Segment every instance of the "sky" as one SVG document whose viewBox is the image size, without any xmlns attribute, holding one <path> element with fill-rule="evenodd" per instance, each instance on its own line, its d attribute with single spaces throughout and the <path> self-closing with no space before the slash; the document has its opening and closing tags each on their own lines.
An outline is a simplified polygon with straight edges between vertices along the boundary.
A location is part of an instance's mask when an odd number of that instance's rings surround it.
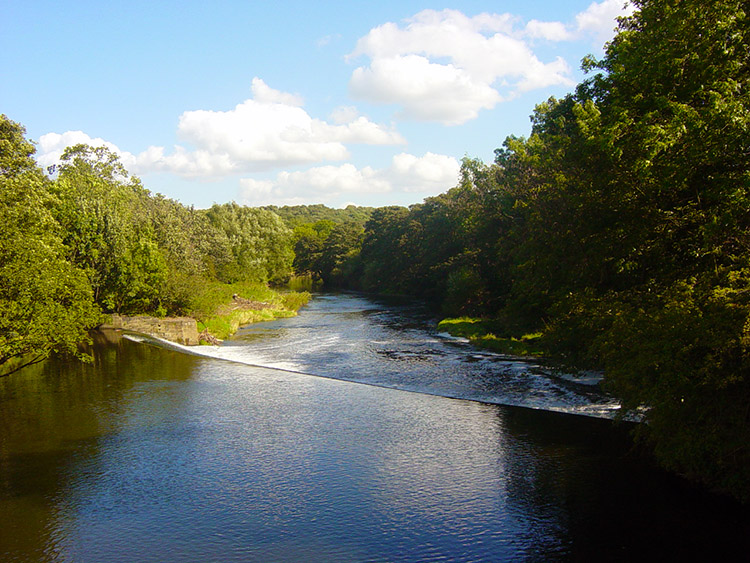
<svg viewBox="0 0 750 563">
<path fill-rule="evenodd" d="M 36 143 L 38 163 L 45 168 L 57 162 L 65 147 L 79 143 L 109 147 L 149 190 L 198 208 L 231 201 L 250 206 L 322 203 L 331 207 L 410 205 L 455 187 L 464 156 L 489 162 L 508 135 L 529 136 L 533 108 L 551 96 L 564 97 L 585 77 L 579 65 L 585 55 L 602 56 L 604 43 L 613 37 L 617 16 L 632 12 L 624 0 L 527 0 L 463 1 L 450 4 L 404 0 L 327 2 L 293 1 L 75 1 L 0 0 L 0 112 L 26 127 L 27 137 Z"/>
</svg>

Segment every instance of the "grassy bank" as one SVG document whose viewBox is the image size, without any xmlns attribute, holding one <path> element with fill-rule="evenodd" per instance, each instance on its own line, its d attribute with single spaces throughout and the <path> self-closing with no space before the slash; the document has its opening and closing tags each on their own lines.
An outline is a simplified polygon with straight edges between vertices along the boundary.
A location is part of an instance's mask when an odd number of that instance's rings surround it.
<svg viewBox="0 0 750 563">
<path fill-rule="evenodd" d="M 194 297 L 191 314 L 198 322 L 199 332 L 206 330 L 215 338 L 226 339 L 237 331 L 239 327 L 245 324 L 295 316 L 297 310 L 309 301 L 311 295 L 306 292 L 295 292 L 272 289 L 264 284 L 245 282 L 231 284 L 215 283 L 204 287 L 200 293 Z"/>
<path fill-rule="evenodd" d="M 519 356 L 544 356 L 544 351 L 542 345 L 542 333 L 536 333 L 517 336 L 507 335 L 498 321 L 466 317 L 448 318 L 441 321 L 438 325 L 438 329 L 453 336 L 466 338 L 475 346 L 498 353 Z"/>
</svg>

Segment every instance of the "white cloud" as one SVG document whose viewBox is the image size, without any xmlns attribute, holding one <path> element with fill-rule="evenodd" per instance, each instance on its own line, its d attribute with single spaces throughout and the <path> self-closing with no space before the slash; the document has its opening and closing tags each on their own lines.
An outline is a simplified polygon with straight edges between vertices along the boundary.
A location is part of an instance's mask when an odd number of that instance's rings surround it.
<svg viewBox="0 0 750 563">
<path fill-rule="evenodd" d="M 203 152 L 218 160 L 227 160 L 231 165 L 231 171 L 241 171 L 249 169 L 270 169 L 274 167 L 326 160 L 343 160 L 348 158 L 348 151 L 341 142 L 322 136 L 315 128 L 314 121 L 301 107 L 275 102 L 260 102 L 254 99 L 248 99 L 229 111 L 219 111 L 201 110 L 184 112 L 179 118 L 178 137 L 183 141 L 192 144 L 197 150 L 193 152 L 198 158 Z M 172 168 L 168 159 L 163 162 L 167 168 Z"/>
<path fill-rule="evenodd" d="M 273 89 L 266 85 L 264 81 L 258 77 L 254 77 L 251 86 L 251 91 L 255 102 L 262 104 L 281 104 L 291 106 L 304 106 L 304 99 L 299 95 L 287 93 Z"/>
<path fill-rule="evenodd" d="M 575 35 L 561 22 L 544 22 L 536 20 L 532 20 L 527 23 L 525 30 L 525 34 L 532 38 L 539 38 L 552 41 L 564 41 L 572 39 Z"/>
<path fill-rule="evenodd" d="M 312 129 L 318 136 L 343 143 L 377 145 L 390 145 L 405 144 L 406 140 L 394 130 L 385 128 L 370 121 L 366 117 L 360 116 L 348 123 L 337 125 L 332 125 L 320 120 L 313 120 Z"/>
<path fill-rule="evenodd" d="M 127 168 L 132 167 L 135 161 L 135 157 L 130 153 L 120 150 L 116 145 L 101 138 L 93 138 L 82 131 L 68 131 L 62 134 L 54 133 L 50 133 L 43 135 L 39 138 L 36 159 L 39 165 L 44 169 L 60 162 L 60 158 L 67 147 L 73 146 L 79 144 L 85 144 L 96 147 L 105 146 L 114 153 L 120 155 L 121 161 Z"/>
<path fill-rule="evenodd" d="M 334 111 L 330 114 L 329 118 L 336 124 L 344 124 L 355 120 L 360 117 L 358 110 L 353 106 L 341 106 L 334 109 Z"/>
<path fill-rule="evenodd" d="M 527 69 L 524 78 L 517 85 L 518 90 L 523 92 L 555 85 L 558 83 L 554 77 L 570 72 L 570 68 L 566 61 L 559 56 L 553 62 L 545 64 L 537 61 L 531 63 Z"/>
<path fill-rule="evenodd" d="M 429 152 L 420 157 L 405 153 L 401 153 L 393 157 L 392 164 L 386 175 L 394 186 L 399 186 L 401 190 L 409 192 L 418 192 L 434 194 L 445 191 L 456 185 L 461 164 L 453 157 Z"/>
<path fill-rule="evenodd" d="M 447 125 L 458 125 L 477 117 L 479 112 L 526 91 L 553 86 L 573 86 L 570 65 L 560 57 L 544 63 L 533 51 L 533 41 L 537 39 L 552 41 L 570 41 L 592 36 L 602 43 L 612 37 L 616 16 L 632 14 L 632 6 L 625 6 L 627 0 L 605 0 L 592 4 L 575 18 L 575 23 L 532 20 L 517 29 L 521 19 L 508 14 L 482 14 L 470 17 L 456 10 L 423 10 L 400 25 L 389 22 L 372 29 L 358 41 L 348 60 L 364 57 L 369 59 L 368 64 L 357 67 L 351 74 L 350 91 L 353 96 L 376 103 L 400 105 L 399 116 L 408 119 L 440 122 Z"/>
<path fill-rule="evenodd" d="M 541 22 L 537 20 L 532 20 L 527 23 L 524 35 L 533 38 L 539 38 L 552 41 L 563 41 L 579 39 L 586 36 L 592 37 L 595 43 L 599 46 L 612 39 L 615 33 L 618 17 L 631 15 L 635 10 L 635 6 L 627 0 L 603 0 L 599 2 L 593 2 L 582 12 L 576 15 L 574 24 L 566 25 L 561 22 Z"/>
<path fill-rule="evenodd" d="M 587 9 L 576 16 L 577 32 L 592 35 L 597 42 L 603 43 L 611 39 L 615 33 L 614 31 L 617 25 L 616 18 L 622 16 L 630 16 L 636 8 L 626 0 L 604 0 L 600 3 L 594 2 L 589 5 Z"/>
<path fill-rule="evenodd" d="M 353 95 L 374 102 L 400 105 L 402 116 L 413 119 L 438 121 L 448 125 L 458 125 L 476 117 L 481 109 L 492 109 L 497 103 L 521 90 L 538 85 L 572 85 L 569 68 L 558 60 L 546 64 L 539 60 L 525 41 L 512 31 L 515 18 L 509 15 L 484 14 L 471 18 L 455 10 L 424 10 L 408 20 L 403 28 L 393 23 L 387 23 L 373 29 L 359 41 L 350 57 L 367 56 L 370 60 L 369 65 L 355 68 L 349 86 Z M 510 84 L 506 96 L 501 95 L 497 88 L 500 83 Z M 542 26 L 550 33 L 550 25 Z"/>
<path fill-rule="evenodd" d="M 357 68 L 353 73 L 350 86 L 353 95 L 381 103 L 399 103 L 403 108 L 401 113 L 404 117 L 427 121 L 438 121 L 448 125 L 457 125 L 477 117 L 479 110 L 493 108 L 501 99 L 500 94 L 484 81 L 475 79 L 469 72 L 450 64 L 444 65 L 431 62 L 423 56 L 408 55 L 374 59 L 370 66 Z"/>
<path fill-rule="evenodd" d="M 457 183 L 460 164 L 455 158 L 428 152 L 421 157 L 403 153 L 394 156 L 388 168 L 377 170 L 371 167 L 357 168 L 351 164 L 316 167 L 304 171 L 279 173 L 275 180 L 241 179 L 240 201 L 248 205 L 262 205 L 270 203 L 290 205 L 315 202 L 329 202 L 347 194 L 364 194 L 400 192 L 422 193 L 425 197 L 447 190 Z"/>
<path fill-rule="evenodd" d="M 230 174 L 267 170 L 308 163 L 345 160 L 350 157 L 346 144 L 395 145 L 406 143 L 404 139 L 396 130 L 375 123 L 351 109 L 346 117 L 341 111 L 335 124 L 311 117 L 301 106 L 303 101 L 299 96 L 272 89 L 256 77 L 252 82 L 253 97 L 244 101 L 228 111 L 197 110 L 184 112 L 179 119 L 177 133 L 179 140 L 193 147 L 175 146 L 169 154 L 164 147 L 153 146 L 136 156 L 114 148 L 122 157 L 123 163 L 131 173 L 170 172 L 186 177 L 216 177 Z M 92 139 L 83 132 L 68 132 L 61 135 L 53 133 L 44 136 L 38 161 L 51 164 L 58 160 L 67 143 L 83 142 L 97 146 L 103 144 L 115 147 L 102 139 Z"/>
<path fill-rule="evenodd" d="M 390 184 L 379 177 L 378 173 L 369 166 L 359 170 L 352 164 L 347 163 L 339 166 L 328 165 L 295 172 L 280 172 L 274 181 L 246 178 L 240 180 L 240 201 L 248 205 L 263 205 L 273 203 L 279 205 L 291 205 L 314 202 L 326 202 L 344 193 L 354 193 L 359 194 L 388 192 L 391 188 Z"/>
</svg>

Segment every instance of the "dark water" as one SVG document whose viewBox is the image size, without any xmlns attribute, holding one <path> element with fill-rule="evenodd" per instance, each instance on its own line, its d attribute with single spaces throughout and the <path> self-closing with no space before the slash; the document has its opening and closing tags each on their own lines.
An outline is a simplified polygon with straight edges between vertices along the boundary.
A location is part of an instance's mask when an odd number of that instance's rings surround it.
<svg viewBox="0 0 750 563">
<path fill-rule="evenodd" d="M 657 470 L 632 451 L 624 429 L 604 419 L 470 401 L 251 366 L 182 353 L 110 335 L 99 335 L 93 365 L 55 361 L 0 380 L 0 561 L 203 561 L 627 561 L 664 560 L 745 561 L 750 546 L 747 514 L 727 500 L 701 492 Z M 306 314 L 292 320 L 287 354 L 278 361 L 313 368 L 314 344 L 299 345 L 301 327 L 326 323 L 315 303 Z M 283 334 L 255 327 L 224 348 L 285 349 Z M 369 377 L 365 365 L 344 374 L 343 344 L 327 348 L 323 342 L 319 351 L 334 376 Z M 371 303 L 356 323 L 369 318 L 386 337 L 394 327 L 383 319 L 404 319 L 408 312 L 388 312 Z M 323 298 L 356 319 L 353 296 Z M 385 386 L 396 375 L 374 363 L 372 382 Z M 434 337 L 418 335 L 423 319 L 416 318 L 404 339 L 420 342 Z M 377 353 L 392 349 L 385 338 L 370 345 L 382 359 L 400 355 Z M 425 388 L 436 394 L 445 376 L 438 376 Z M 419 385 L 411 371 L 400 385 Z M 446 352 L 445 363 L 463 365 Z M 453 345 L 436 338 L 438 347 Z M 268 331 L 264 339 L 250 333 Z"/>
</svg>

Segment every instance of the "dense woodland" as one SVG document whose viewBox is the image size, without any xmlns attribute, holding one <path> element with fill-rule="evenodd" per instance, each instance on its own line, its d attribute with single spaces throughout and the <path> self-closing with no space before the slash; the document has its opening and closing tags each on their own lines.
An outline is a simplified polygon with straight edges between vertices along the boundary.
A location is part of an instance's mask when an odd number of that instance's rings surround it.
<svg viewBox="0 0 750 563">
<path fill-rule="evenodd" d="M 42 357 L 52 350 L 73 352 L 103 311 L 189 313 L 197 287 L 241 281 L 282 282 L 294 272 L 334 286 L 426 297 L 447 315 L 469 314 L 490 319 L 509 336 L 541 331 L 545 353 L 571 366 L 604 370 L 606 388 L 623 400 L 624 412 L 636 412 L 645 419 L 638 432 L 665 466 L 746 500 L 750 499 L 750 54 L 747 4 L 737 0 L 711 2 L 639 0 L 635 15 L 624 20 L 601 60 L 585 59 L 589 78 L 563 99 L 550 99 L 536 107 L 528 138 L 508 137 L 496 152 L 493 164 L 465 158 L 458 186 L 410 207 L 328 209 L 322 206 L 252 209 L 228 203 L 199 211 L 146 191 L 104 148 L 70 147 L 50 177 L 33 163 L 33 149 L 21 126 L 3 117 L 0 126 L 0 216 L 7 233 L 0 243 L 0 364 L 14 357 Z"/>
<path fill-rule="evenodd" d="M 2 115 L 0 119 L 0 217 L 6 233 L 0 244 L 0 365 L 7 372 L 46 358 L 51 351 L 79 354 L 77 345 L 86 339 L 86 330 L 101 323 L 103 313 L 173 315 L 184 314 L 201 315 L 205 296 L 224 284 L 280 282 L 288 280 L 294 256 L 291 241 L 292 232 L 276 214 L 266 210 L 243 207 L 230 203 L 199 211 L 147 191 L 137 178 L 129 176 L 115 155 L 105 149 L 79 145 L 66 149 L 61 162 L 47 177 L 33 159 L 34 145 L 25 139 L 23 127 Z"/>
</svg>

